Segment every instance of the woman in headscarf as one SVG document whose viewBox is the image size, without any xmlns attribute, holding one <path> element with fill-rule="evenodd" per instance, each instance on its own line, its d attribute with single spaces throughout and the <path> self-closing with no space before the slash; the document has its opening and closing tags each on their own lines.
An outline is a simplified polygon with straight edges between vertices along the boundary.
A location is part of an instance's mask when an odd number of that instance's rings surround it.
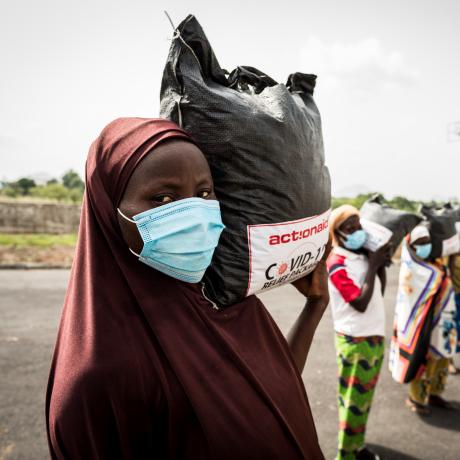
<svg viewBox="0 0 460 460">
<path fill-rule="evenodd" d="M 458 340 L 456 348 L 456 353 L 460 354 L 460 253 L 456 253 L 458 254 L 451 255 L 449 259 L 449 270 L 452 283 L 455 295 L 454 296 L 456 307 L 456 315 L 457 337 Z M 453 358 L 451 358 L 449 366 L 449 373 L 456 374 L 460 371 L 456 368 L 455 363 Z"/>
<path fill-rule="evenodd" d="M 449 358 L 454 353 L 457 340 L 454 297 L 452 285 L 442 260 L 431 258 L 432 243 L 428 227 L 421 224 L 414 228 L 403 243 L 397 302 L 395 312 L 395 321 L 390 354 L 390 369 L 395 380 L 401 383 L 409 383 L 409 396 L 406 403 L 412 411 L 421 415 L 428 415 L 430 411 L 429 405 L 444 408 L 451 408 L 450 404 L 442 398 L 448 373 Z"/>
<path fill-rule="evenodd" d="M 296 282 L 296 287 L 309 298 L 291 332 L 288 344 L 261 302 L 254 295 L 226 309 L 217 309 L 204 297 L 199 281 L 210 261 L 223 227 L 208 165 L 204 156 L 188 135 L 172 122 L 156 119 L 129 118 L 116 120 L 105 128 L 91 147 L 86 166 L 86 189 L 83 203 L 77 250 L 68 288 L 49 379 L 46 409 L 49 446 L 53 459 L 255 459 L 322 459 L 310 408 L 300 375 L 316 327 L 328 302 L 326 269 L 324 260 L 311 275 Z"/>
<path fill-rule="evenodd" d="M 350 205 L 343 205 L 332 211 L 329 223 L 329 227 L 334 246 L 327 262 L 329 274 L 330 295 L 334 326 L 339 378 L 338 393 L 339 419 L 338 449 L 337 460 L 368 460 L 380 458 L 365 446 L 365 430 L 384 355 L 385 315 L 383 297 L 385 286 L 385 264 L 389 261 L 388 247 L 384 246 L 372 254 L 363 248 L 368 236 L 361 226 L 359 210 Z"/>
</svg>

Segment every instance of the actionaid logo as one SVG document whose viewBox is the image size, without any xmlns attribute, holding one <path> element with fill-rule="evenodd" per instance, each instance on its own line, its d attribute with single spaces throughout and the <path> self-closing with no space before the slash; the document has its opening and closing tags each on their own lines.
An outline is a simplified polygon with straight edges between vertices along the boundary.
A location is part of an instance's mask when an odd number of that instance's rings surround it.
<svg viewBox="0 0 460 460">
<path fill-rule="evenodd" d="M 282 234 L 269 235 L 268 239 L 269 245 L 276 245 L 285 244 L 305 239 L 322 232 L 328 228 L 328 219 L 324 219 L 318 224 L 312 225 L 302 230 L 294 231 Z"/>
<path fill-rule="evenodd" d="M 277 271 L 278 275 L 283 275 L 286 271 L 288 268 L 288 264 L 285 262 L 284 262 L 280 264 Z"/>
</svg>

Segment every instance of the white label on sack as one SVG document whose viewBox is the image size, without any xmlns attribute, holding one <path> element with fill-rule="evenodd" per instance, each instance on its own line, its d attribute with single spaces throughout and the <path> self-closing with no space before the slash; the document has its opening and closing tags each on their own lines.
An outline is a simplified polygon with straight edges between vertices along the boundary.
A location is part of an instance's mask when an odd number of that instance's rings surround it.
<svg viewBox="0 0 460 460">
<path fill-rule="evenodd" d="M 265 291 L 284 284 L 289 283 L 306 275 L 312 271 L 323 256 L 329 237 L 328 222 L 330 210 L 320 215 L 294 221 L 271 224 L 249 225 L 248 230 L 249 260 L 250 270 L 248 287 L 246 295 L 250 295 L 258 292 Z"/>
<path fill-rule="evenodd" d="M 442 241 L 442 256 L 450 256 L 450 255 L 458 253 L 460 250 L 460 241 L 459 236 L 460 235 L 456 234 L 451 237 Z"/>
<path fill-rule="evenodd" d="M 377 223 L 364 218 L 360 219 L 362 227 L 366 232 L 368 236 L 367 240 L 364 246 L 367 249 L 372 252 L 376 252 L 375 251 L 389 242 L 393 234 L 393 232 L 387 228 Z"/>
<path fill-rule="evenodd" d="M 455 225 L 457 233 L 460 235 L 460 222 L 456 222 Z"/>
<path fill-rule="evenodd" d="M 435 357 L 440 357 L 449 358 L 455 355 L 457 343 L 456 312 L 456 307 L 453 292 L 450 292 L 441 312 L 436 313 L 434 320 L 434 327 L 431 333 L 430 347 L 432 352 L 434 352 Z"/>
</svg>

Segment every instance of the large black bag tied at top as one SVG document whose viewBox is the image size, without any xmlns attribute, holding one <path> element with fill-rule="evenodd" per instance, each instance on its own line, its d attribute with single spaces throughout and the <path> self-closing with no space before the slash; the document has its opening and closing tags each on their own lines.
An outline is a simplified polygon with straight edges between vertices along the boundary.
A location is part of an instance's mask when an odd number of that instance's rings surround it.
<svg viewBox="0 0 460 460">
<path fill-rule="evenodd" d="M 431 257 L 435 258 L 449 256 L 460 251 L 460 241 L 459 234 L 457 230 L 460 225 L 456 223 L 460 221 L 460 212 L 459 208 L 445 207 L 438 209 L 434 207 L 426 206 L 422 206 L 421 210 L 422 214 L 426 217 L 430 224 L 430 232 L 432 243 L 432 248 Z"/>
<path fill-rule="evenodd" d="M 402 242 L 403 238 L 415 228 L 422 220 L 421 216 L 408 212 L 393 208 L 385 204 L 381 195 L 376 194 L 364 203 L 360 210 L 360 215 L 363 228 L 369 233 L 369 239 L 367 243 L 368 249 L 373 250 L 377 249 L 381 244 L 390 243 L 394 252 Z"/>
<path fill-rule="evenodd" d="M 164 72 L 161 91 L 161 116 L 173 120 L 189 132 L 207 157 L 213 176 L 217 198 L 220 202 L 223 220 L 226 226 L 204 280 L 206 294 L 220 306 L 228 306 L 247 296 L 297 279 L 312 271 L 322 256 L 328 239 L 328 218 L 330 206 L 330 176 L 325 164 L 320 115 L 312 97 L 316 76 L 297 73 L 290 76 L 287 85 L 280 84 L 253 67 L 239 67 L 229 74 L 221 68 L 201 27 L 194 16 L 189 15 L 178 27 L 173 38 Z"/>
<path fill-rule="evenodd" d="M 450 202 L 446 202 L 439 212 L 442 214 L 444 214 L 448 215 L 454 220 L 457 233 L 458 233 L 460 237 L 460 204 L 455 205 Z"/>
</svg>

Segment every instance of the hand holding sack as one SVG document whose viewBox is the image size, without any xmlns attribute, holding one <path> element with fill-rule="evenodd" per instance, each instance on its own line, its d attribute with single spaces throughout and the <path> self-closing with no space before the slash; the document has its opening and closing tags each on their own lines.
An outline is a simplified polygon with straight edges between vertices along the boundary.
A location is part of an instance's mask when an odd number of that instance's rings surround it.
<svg viewBox="0 0 460 460">
<path fill-rule="evenodd" d="M 161 93 L 161 116 L 173 120 L 189 132 L 207 157 L 214 178 L 216 195 L 220 203 L 225 228 L 204 279 L 207 294 L 220 306 L 230 305 L 249 295 L 291 282 L 311 272 L 323 256 L 328 240 L 328 218 L 330 206 L 330 179 L 324 156 L 320 115 L 312 97 L 316 79 L 314 75 L 296 73 L 290 76 L 286 85 L 280 84 L 253 67 L 239 67 L 229 74 L 221 68 L 199 23 L 193 16 L 188 16 L 176 29 L 164 71 Z"/>
</svg>

